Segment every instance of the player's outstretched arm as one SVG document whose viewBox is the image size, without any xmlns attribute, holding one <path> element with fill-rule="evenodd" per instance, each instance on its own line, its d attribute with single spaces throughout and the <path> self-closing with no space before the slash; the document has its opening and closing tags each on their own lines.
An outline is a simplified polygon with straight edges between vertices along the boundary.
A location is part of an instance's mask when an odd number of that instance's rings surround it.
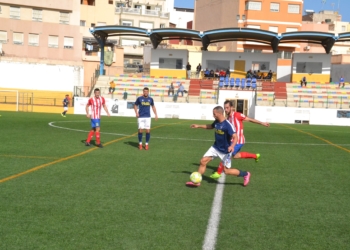
<svg viewBox="0 0 350 250">
<path fill-rule="evenodd" d="M 110 113 L 109 112 L 106 104 L 104 104 L 103 107 L 105 111 L 107 114 L 107 116 L 110 116 Z"/>
<path fill-rule="evenodd" d="M 189 127 L 194 128 L 210 129 L 213 129 L 212 124 L 203 125 L 193 124 Z"/>
<path fill-rule="evenodd" d="M 270 124 L 266 122 L 262 122 L 258 120 L 252 118 L 246 117 L 244 121 L 246 121 L 261 125 L 267 127 L 271 126 L 270 125 Z"/>
<path fill-rule="evenodd" d="M 155 115 L 155 120 L 159 120 L 158 119 L 157 111 L 155 105 L 153 105 L 152 108 L 153 112 Z"/>
</svg>

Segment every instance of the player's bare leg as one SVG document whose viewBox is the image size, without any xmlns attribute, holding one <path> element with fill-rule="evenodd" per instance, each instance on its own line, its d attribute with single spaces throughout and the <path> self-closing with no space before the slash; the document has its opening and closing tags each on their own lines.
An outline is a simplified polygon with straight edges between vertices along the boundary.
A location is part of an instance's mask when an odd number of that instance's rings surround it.
<svg viewBox="0 0 350 250">
<path fill-rule="evenodd" d="M 224 173 L 227 175 L 233 175 L 239 177 L 243 177 L 244 179 L 244 184 L 242 185 L 247 186 L 249 183 L 251 174 L 249 173 L 251 172 L 242 171 L 237 169 L 231 168 L 233 169 L 229 168 L 226 168 L 225 166 L 224 171 Z"/>
<path fill-rule="evenodd" d="M 200 162 L 200 165 L 198 169 L 198 172 L 202 175 L 204 174 L 206 169 L 206 165 L 212 160 L 212 157 L 203 157 Z M 200 186 L 200 183 L 194 183 L 190 181 L 191 182 L 186 182 L 186 185 L 189 186 Z"/>
</svg>

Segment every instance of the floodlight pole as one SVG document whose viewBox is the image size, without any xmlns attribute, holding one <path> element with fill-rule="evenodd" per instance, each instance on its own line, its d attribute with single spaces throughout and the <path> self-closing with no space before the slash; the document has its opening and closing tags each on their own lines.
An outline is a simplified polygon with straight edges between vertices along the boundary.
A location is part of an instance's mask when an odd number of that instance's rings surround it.
<svg viewBox="0 0 350 250">
<path fill-rule="evenodd" d="M 100 56 L 100 75 L 103 75 L 104 73 L 104 50 L 106 41 L 108 36 L 106 36 L 100 33 L 95 33 L 93 28 L 90 28 L 90 32 L 95 38 L 98 42 L 100 46 L 101 51 Z"/>
</svg>

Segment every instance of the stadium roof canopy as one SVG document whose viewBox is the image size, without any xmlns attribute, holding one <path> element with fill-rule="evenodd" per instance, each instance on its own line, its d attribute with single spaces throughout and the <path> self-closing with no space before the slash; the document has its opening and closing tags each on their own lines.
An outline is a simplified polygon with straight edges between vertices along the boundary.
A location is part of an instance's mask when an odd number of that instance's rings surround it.
<svg viewBox="0 0 350 250">
<path fill-rule="evenodd" d="M 91 34 L 95 37 L 99 44 L 104 46 L 105 41 L 109 38 L 115 36 L 133 36 L 146 37 L 150 39 L 154 48 L 157 48 L 161 41 L 175 39 L 184 39 L 188 40 L 201 41 L 203 46 L 203 50 L 207 50 L 210 43 L 213 43 L 229 41 L 251 41 L 265 44 L 269 44 L 274 52 L 278 52 L 278 45 L 281 43 L 296 43 L 303 42 L 320 44 L 325 48 L 325 52 L 329 53 L 336 42 L 350 41 L 350 32 L 338 34 L 323 32 L 310 31 L 290 32 L 280 34 L 273 32 L 258 29 L 244 28 L 227 28 L 202 31 L 174 28 L 146 29 L 137 27 L 112 25 L 113 26 L 102 26 L 91 28 L 90 29 Z"/>
</svg>

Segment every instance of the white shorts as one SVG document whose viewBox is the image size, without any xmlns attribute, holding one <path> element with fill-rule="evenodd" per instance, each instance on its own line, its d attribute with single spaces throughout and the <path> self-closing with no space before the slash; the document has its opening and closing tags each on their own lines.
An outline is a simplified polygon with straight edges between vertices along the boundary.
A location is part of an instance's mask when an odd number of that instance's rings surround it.
<svg viewBox="0 0 350 250">
<path fill-rule="evenodd" d="M 138 118 L 138 129 L 150 129 L 151 127 L 151 118 Z"/>
<path fill-rule="evenodd" d="M 203 157 L 212 157 L 212 159 L 214 159 L 218 157 L 222 160 L 221 161 L 225 167 L 230 168 L 231 168 L 231 159 L 232 153 L 225 154 L 217 150 L 212 146 L 213 147 L 210 147 L 208 151 L 205 153 Z"/>
<path fill-rule="evenodd" d="M 64 111 L 68 111 L 68 107 L 64 107 Z"/>
</svg>

